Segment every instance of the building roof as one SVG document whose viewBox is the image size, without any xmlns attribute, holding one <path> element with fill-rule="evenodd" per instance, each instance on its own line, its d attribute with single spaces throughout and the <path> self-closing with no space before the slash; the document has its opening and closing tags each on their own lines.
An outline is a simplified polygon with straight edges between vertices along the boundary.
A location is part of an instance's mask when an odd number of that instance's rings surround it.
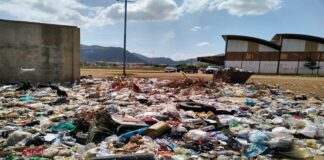
<svg viewBox="0 0 324 160">
<path fill-rule="evenodd" d="M 240 40 L 249 41 L 265 45 L 278 50 L 280 49 L 280 46 L 276 44 L 266 40 L 253 37 L 238 35 L 222 35 L 222 36 L 225 41 L 230 40 Z"/>
<path fill-rule="evenodd" d="M 10 20 L 4 19 L 0 19 L 0 22 L 4 22 L 19 23 L 29 24 L 44 25 L 56 26 L 63 27 L 67 27 L 78 28 L 77 26 L 67 25 L 58 24 L 44 23 L 36 22 L 24 21 Z"/>
<path fill-rule="evenodd" d="M 282 33 L 280 34 L 276 34 L 272 39 L 273 42 L 278 41 L 280 41 L 281 37 L 283 38 L 290 39 L 295 39 L 306 40 L 315 42 L 322 43 L 324 44 L 324 38 L 315 36 L 308 35 L 298 34 Z"/>
<path fill-rule="evenodd" d="M 201 57 L 197 57 L 197 59 L 198 61 L 212 64 L 220 65 L 224 65 L 225 58 L 225 54 L 219 54 L 221 55 L 211 56 Z"/>
</svg>

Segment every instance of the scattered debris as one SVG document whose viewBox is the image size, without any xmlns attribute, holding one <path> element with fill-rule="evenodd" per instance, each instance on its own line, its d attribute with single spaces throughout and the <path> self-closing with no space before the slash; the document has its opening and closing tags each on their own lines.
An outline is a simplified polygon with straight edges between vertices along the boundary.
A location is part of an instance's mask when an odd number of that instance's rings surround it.
<svg viewBox="0 0 324 160">
<path fill-rule="evenodd" d="M 184 73 L 184 78 L 173 81 L 167 80 L 124 78 L 108 79 L 96 79 L 91 76 L 82 77 L 81 82 L 72 86 L 50 85 L 39 85 L 33 88 L 30 83 L 23 83 L 19 86 L 15 85 L 0 86 L 0 157 L 4 159 L 92 159 L 96 160 L 107 159 L 172 159 L 176 160 L 199 159 L 278 159 L 282 158 L 301 159 L 306 158 L 323 159 L 324 153 L 324 104 L 322 99 L 282 90 L 277 87 L 260 84 L 232 84 L 224 82 L 233 82 L 233 74 L 227 71 L 218 75 L 220 82 L 207 82 L 200 79 L 189 78 Z"/>
</svg>

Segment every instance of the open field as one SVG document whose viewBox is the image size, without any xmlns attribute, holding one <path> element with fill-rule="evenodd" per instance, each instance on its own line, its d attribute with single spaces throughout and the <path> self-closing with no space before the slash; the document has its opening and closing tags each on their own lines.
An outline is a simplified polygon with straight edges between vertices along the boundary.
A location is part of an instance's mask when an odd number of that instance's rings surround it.
<svg viewBox="0 0 324 160">
<path fill-rule="evenodd" d="M 277 85 L 284 89 L 288 89 L 299 93 L 303 93 L 307 94 L 312 92 L 321 97 L 324 98 L 324 77 L 310 77 L 288 76 L 264 75 L 253 75 L 248 82 L 259 83 L 263 83 L 268 84 Z M 127 70 L 127 73 L 132 76 L 138 77 L 149 78 L 174 79 L 178 79 L 184 76 L 180 73 L 165 73 L 161 71 L 137 70 Z M 117 70 L 95 69 L 81 69 L 81 75 L 92 75 L 95 77 L 99 77 L 101 78 L 117 76 L 122 74 L 122 70 Z M 212 80 L 212 74 L 204 74 L 200 73 L 198 74 L 187 74 L 188 77 L 193 78 L 201 78 L 207 80 Z"/>
</svg>

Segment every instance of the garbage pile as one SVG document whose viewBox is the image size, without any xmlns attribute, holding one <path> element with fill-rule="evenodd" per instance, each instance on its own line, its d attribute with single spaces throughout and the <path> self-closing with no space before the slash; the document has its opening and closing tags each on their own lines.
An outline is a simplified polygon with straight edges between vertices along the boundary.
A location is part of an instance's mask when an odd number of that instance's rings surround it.
<svg viewBox="0 0 324 160">
<path fill-rule="evenodd" d="M 232 68 L 226 68 L 220 69 L 216 72 L 213 75 L 213 79 L 214 81 L 230 83 L 246 83 L 246 82 L 253 74 L 253 72 L 237 68 Z"/>
<path fill-rule="evenodd" d="M 324 153 L 324 106 L 323 100 L 317 97 L 308 97 L 304 95 L 297 95 L 291 91 L 282 90 L 275 86 L 269 86 L 261 84 L 231 84 L 188 79 L 174 81 L 153 79 L 118 78 L 112 79 L 95 79 L 89 77 L 81 80 L 80 84 L 44 85 L 32 85 L 28 83 L 17 85 L 4 85 L 0 87 L 0 157 L 10 159 L 86 159 L 161 159 L 165 160 L 212 159 L 224 160 L 231 159 L 278 159 L 282 158 L 293 159 L 323 159 Z"/>
</svg>

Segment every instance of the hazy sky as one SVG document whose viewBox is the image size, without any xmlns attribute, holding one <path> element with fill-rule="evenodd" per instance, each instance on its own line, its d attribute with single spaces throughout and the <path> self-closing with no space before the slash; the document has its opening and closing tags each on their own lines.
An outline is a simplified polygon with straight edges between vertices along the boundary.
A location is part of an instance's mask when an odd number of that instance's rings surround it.
<svg viewBox="0 0 324 160">
<path fill-rule="evenodd" d="M 149 56 L 159 56 L 170 57 L 177 60 L 190 58 L 200 56 L 220 54 L 224 52 L 225 44 L 221 36 L 224 34 L 237 34 L 257 37 L 270 40 L 275 33 L 296 33 L 307 34 L 324 37 L 324 0 L 138 0 L 129 4 L 128 43 L 127 47 L 130 51 L 139 53 Z M 81 29 L 81 43 L 88 45 L 117 46 L 122 48 L 123 42 L 123 4 L 114 0 L 0 0 L 0 18 L 4 19 L 21 20 L 72 25 L 78 25 Z"/>
</svg>

